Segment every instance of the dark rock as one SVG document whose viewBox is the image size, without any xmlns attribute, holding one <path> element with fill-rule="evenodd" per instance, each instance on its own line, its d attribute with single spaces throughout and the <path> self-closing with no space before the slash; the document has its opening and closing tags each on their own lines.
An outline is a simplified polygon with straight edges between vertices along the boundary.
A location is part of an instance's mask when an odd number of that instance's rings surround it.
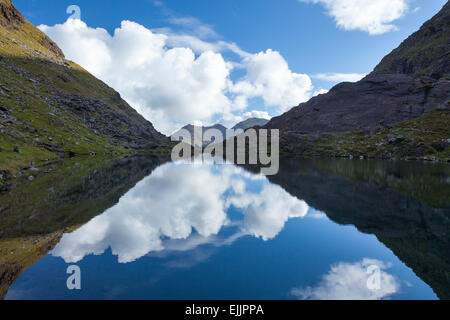
<svg viewBox="0 0 450 320">
<path fill-rule="evenodd" d="M 25 23 L 25 20 L 21 13 L 14 6 L 11 1 L 11 0 L 0 1 L 0 25 L 4 27 L 14 27 L 21 24 Z"/>
<path fill-rule="evenodd" d="M 121 112 L 117 111 L 113 106 L 106 103 L 104 101 L 92 99 L 76 95 L 68 95 L 61 92 L 55 98 L 59 106 L 72 112 L 82 121 L 91 128 L 96 128 L 92 131 L 97 135 L 104 135 L 113 139 L 113 144 L 118 145 L 127 144 L 132 149 L 143 149 L 149 140 L 159 144 L 168 141 L 168 138 L 156 131 L 151 123 L 143 118 L 124 101 L 122 99 L 120 106 L 125 106 Z M 118 93 L 113 98 L 113 100 L 121 99 Z"/>
<path fill-rule="evenodd" d="M 395 75 L 371 75 L 356 83 L 342 83 L 337 85 L 326 94 L 315 97 L 282 115 L 274 118 L 265 126 L 270 129 L 282 128 L 285 134 L 292 132 L 300 132 L 304 134 L 315 134 L 324 133 L 341 134 L 363 128 L 375 129 L 380 123 L 387 127 L 402 121 L 413 119 L 441 106 L 443 101 L 448 100 L 449 81 L 443 80 L 436 83 L 434 88 L 429 90 L 420 86 L 420 81 L 407 75 Z M 314 110 L 320 107 L 320 112 Z"/>
<path fill-rule="evenodd" d="M 21 154 L 22 154 L 22 153 L 19 147 L 15 146 L 17 147 L 14 147 L 13 152 L 15 152 Z"/>
<path fill-rule="evenodd" d="M 402 44 L 383 59 L 373 72 L 379 74 L 407 74 L 415 77 L 420 76 L 427 76 L 429 84 L 446 75 L 450 68 L 450 52 L 449 48 L 450 44 L 448 40 L 450 37 L 450 21 L 449 17 L 450 7 L 450 2 L 447 2 L 444 6 L 441 11 L 423 25 L 420 29 L 405 40 Z"/>
<path fill-rule="evenodd" d="M 62 81 L 66 83 L 70 82 L 70 81 L 65 75 L 61 74 L 57 76 L 59 77 L 58 78 L 62 80 Z"/>
<path fill-rule="evenodd" d="M 7 113 L 10 111 L 8 109 L 0 104 L 0 111 L 3 112 Z"/>
</svg>

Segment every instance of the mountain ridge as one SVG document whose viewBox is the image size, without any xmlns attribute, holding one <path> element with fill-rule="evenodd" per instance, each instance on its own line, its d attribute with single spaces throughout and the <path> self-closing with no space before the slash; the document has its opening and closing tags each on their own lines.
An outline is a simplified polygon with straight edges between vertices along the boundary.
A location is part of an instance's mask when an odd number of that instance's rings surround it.
<svg viewBox="0 0 450 320">
<path fill-rule="evenodd" d="M 264 128 L 271 129 L 280 129 L 280 146 L 283 152 L 303 155 L 349 157 L 406 158 L 427 158 L 449 160 L 450 133 L 448 128 L 449 118 L 450 64 L 449 60 L 450 44 L 450 2 L 446 3 L 440 12 L 422 26 L 420 30 L 413 34 L 382 60 L 372 73 L 356 83 L 343 82 L 335 86 L 326 94 L 319 95 L 279 116 L 272 119 Z M 439 52 L 437 58 L 428 52 Z"/>
<path fill-rule="evenodd" d="M 12 178 L 24 167 L 32 167 L 46 161 L 56 160 L 64 156 L 105 154 L 118 155 L 152 149 L 164 150 L 169 146 L 169 139 L 157 131 L 150 122 L 145 119 L 125 101 L 121 98 L 120 94 L 75 63 L 65 59 L 63 52 L 50 38 L 25 19 L 10 0 L 0 0 L 0 131 L 0 189 L 4 188 L 5 176 Z"/>
<path fill-rule="evenodd" d="M 242 121 L 235 125 L 232 129 L 235 130 L 241 129 L 242 130 L 246 130 L 252 127 L 261 127 L 267 124 L 269 121 L 268 119 L 256 118 L 249 118 L 249 119 Z"/>
<path fill-rule="evenodd" d="M 182 128 L 171 135 L 172 139 L 177 141 L 181 141 L 181 136 L 186 138 L 184 132 L 186 129 L 189 133 L 191 138 L 190 144 L 193 146 L 201 147 L 211 143 L 212 141 L 205 140 L 204 137 L 205 132 L 212 129 L 219 130 L 224 138 L 226 137 L 226 131 L 229 129 L 220 124 L 216 124 L 211 126 L 197 126 L 189 124 Z M 195 143 L 202 140 L 202 146 Z M 199 136 L 200 131 L 202 136 Z M 215 142 L 221 142 L 220 140 Z"/>
</svg>

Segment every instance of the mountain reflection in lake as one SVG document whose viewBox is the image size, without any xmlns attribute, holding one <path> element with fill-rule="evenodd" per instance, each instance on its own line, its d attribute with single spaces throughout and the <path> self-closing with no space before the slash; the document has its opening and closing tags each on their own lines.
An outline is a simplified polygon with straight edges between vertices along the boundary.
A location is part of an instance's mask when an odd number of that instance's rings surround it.
<svg viewBox="0 0 450 320">
<path fill-rule="evenodd" d="M 88 184 L 85 178 L 59 192 L 59 196 L 50 199 L 44 207 L 46 223 L 29 225 L 29 220 L 42 214 L 34 201 L 29 215 L 23 215 L 22 234 L 19 227 L 9 228 L 15 208 L 27 208 L 25 204 L 15 206 L 10 194 L 2 197 L 11 204 L 1 211 L 0 252 L 0 277 L 3 286 L 10 286 L 6 299 L 101 299 L 105 298 L 120 299 L 424 299 L 449 298 L 449 208 L 448 167 L 444 165 L 371 161 L 312 160 L 283 159 L 279 175 L 267 178 L 253 173 L 258 168 L 244 168 L 231 165 L 217 166 L 212 164 L 190 165 L 179 163 L 159 164 L 140 159 L 107 166 L 103 174 L 97 175 L 102 169 L 89 172 Z M 77 264 L 82 269 L 82 289 L 71 291 L 66 288 L 67 266 Z M 22 249 L 34 242 L 43 243 L 42 255 L 21 253 L 16 241 L 23 240 Z M 374 267 L 379 273 L 378 287 L 369 289 L 368 282 Z M 27 258 L 38 261 L 18 276 L 27 265 L 22 261 Z M 60 198 L 66 200 L 70 207 L 59 203 Z M 17 261 L 9 260 L 7 254 L 17 257 Z"/>
</svg>

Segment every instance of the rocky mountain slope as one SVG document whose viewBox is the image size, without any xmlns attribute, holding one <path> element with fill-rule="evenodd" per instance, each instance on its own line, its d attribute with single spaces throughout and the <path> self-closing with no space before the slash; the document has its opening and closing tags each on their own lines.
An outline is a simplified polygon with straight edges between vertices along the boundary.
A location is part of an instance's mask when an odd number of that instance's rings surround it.
<svg viewBox="0 0 450 320">
<path fill-rule="evenodd" d="M 449 1 L 437 15 L 423 25 L 420 30 L 412 35 L 390 54 L 384 58 L 374 71 L 359 82 L 338 84 L 326 94 L 322 94 L 278 117 L 272 119 L 265 128 L 280 129 L 281 139 L 280 144 L 284 152 L 308 155 L 324 155 L 328 156 L 394 158 L 429 158 L 449 159 L 450 129 L 449 130 L 450 89 L 450 5 Z"/>
<path fill-rule="evenodd" d="M 10 0 L 0 0 L 0 170 L 0 190 L 6 174 L 13 174 L 22 167 L 32 166 L 36 163 L 46 159 L 51 160 L 65 155 L 102 154 L 118 154 L 135 150 L 149 149 L 167 146 L 169 140 L 154 129 L 153 125 L 140 115 L 123 100 L 117 92 L 76 64 L 65 59 L 63 53 L 53 41 L 25 19 Z"/>
</svg>

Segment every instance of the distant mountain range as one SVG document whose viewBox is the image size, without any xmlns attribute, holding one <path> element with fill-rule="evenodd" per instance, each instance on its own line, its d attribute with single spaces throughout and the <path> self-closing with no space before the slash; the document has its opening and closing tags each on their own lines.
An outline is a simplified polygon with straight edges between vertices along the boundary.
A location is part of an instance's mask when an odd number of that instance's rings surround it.
<svg viewBox="0 0 450 320">
<path fill-rule="evenodd" d="M 266 119 L 256 118 L 250 118 L 246 120 L 239 123 L 232 128 L 232 129 L 237 130 L 239 129 L 246 130 L 252 127 L 261 127 L 265 125 L 270 121 Z"/>
<path fill-rule="evenodd" d="M 206 126 L 200 127 L 189 124 L 185 126 L 181 129 L 173 134 L 172 135 L 173 138 L 179 141 L 181 141 L 180 137 L 183 131 L 181 130 L 186 130 L 190 133 L 191 139 L 191 145 L 194 145 L 194 141 L 202 141 L 202 146 L 208 145 L 212 142 L 222 142 L 220 141 L 211 141 L 203 137 L 199 136 L 199 134 L 203 134 L 207 131 L 211 129 L 215 129 L 220 131 L 224 139 L 226 138 L 226 131 L 229 129 L 220 124 L 218 124 L 211 126 Z M 266 119 L 254 118 L 250 118 L 237 124 L 231 129 L 236 130 L 246 130 L 252 127 L 259 127 L 263 126 L 270 121 Z M 202 129 L 201 131 L 194 129 Z M 199 146 L 197 142 L 196 146 Z"/>
</svg>

